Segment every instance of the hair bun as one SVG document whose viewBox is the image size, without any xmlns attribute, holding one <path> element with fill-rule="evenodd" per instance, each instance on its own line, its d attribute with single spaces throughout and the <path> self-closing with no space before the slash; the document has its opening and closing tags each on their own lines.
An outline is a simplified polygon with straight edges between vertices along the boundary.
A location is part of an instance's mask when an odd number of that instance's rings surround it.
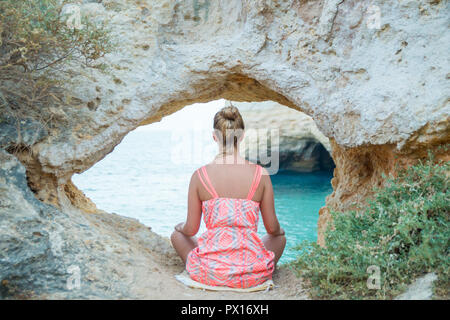
<svg viewBox="0 0 450 320">
<path fill-rule="evenodd" d="M 233 106 L 228 106 L 230 107 L 223 108 L 222 111 L 222 115 L 225 119 L 229 120 L 234 121 L 239 117 L 239 112 L 237 108 Z"/>
<path fill-rule="evenodd" d="M 239 140 L 242 135 L 245 128 L 243 120 L 238 108 L 231 105 L 223 108 L 216 113 L 214 117 L 213 127 L 214 127 L 217 138 L 222 140 L 221 142 L 223 147 L 227 149 L 232 146 L 236 148 Z M 217 131 L 221 131 L 219 135 Z"/>
</svg>

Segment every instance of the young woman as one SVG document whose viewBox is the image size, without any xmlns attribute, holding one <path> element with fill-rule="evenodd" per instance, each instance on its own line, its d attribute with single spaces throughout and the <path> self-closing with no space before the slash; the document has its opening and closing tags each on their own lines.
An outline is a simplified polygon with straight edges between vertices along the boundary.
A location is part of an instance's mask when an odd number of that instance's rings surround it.
<svg viewBox="0 0 450 320">
<path fill-rule="evenodd" d="M 237 107 L 232 106 L 221 109 L 215 116 L 213 138 L 219 145 L 219 153 L 212 162 L 196 170 L 191 177 L 188 195 L 188 212 L 186 222 L 177 225 L 170 239 L 173 246 L 186 265 L 186 269 L 192 279 L 208 285 L 238 288 L 246 288 L 258 285 L 271 278 L 276 264 L 283 252 L 286 242 L 285 234 L 279 223 L 275 213 L 273 190 L 269 174 L 264 168 L 246 160 L 239 155 L 239 146 L 244 134 L 244 123 Z M 267 234 L 260 239 L 256 233 L 260 210 Z M 202 214 L 207 230 L 198 240 L 194 237 L 199 230 Z"/>
</svg>

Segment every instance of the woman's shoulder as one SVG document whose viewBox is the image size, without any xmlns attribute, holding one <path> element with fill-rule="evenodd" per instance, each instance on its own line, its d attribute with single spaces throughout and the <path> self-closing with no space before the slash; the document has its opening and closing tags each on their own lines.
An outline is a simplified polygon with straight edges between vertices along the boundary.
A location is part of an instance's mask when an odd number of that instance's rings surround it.
<svg viewBox="0 0 450 320">
<path fill-rule="evenodd" d="M 243 159 L 241 164 L 249 167 L 250 168 L 248 169 L 253 168 L 256 166 L 261 168 L 263 176 L 264 175 L 268 175 L 268 173 L 266 169 L 262 166 L 255 162 L 245 159 Z M 222 164 L 212 161 L 202 165 L 194 170 L 193 175 L 195 175 L 198 171 L 202 171 L 202 168 L 205 168 L 207 171 L 209 168 L 213 168 L 221 166 Z"/>
<path fill-rule="evenodd" d="M 262 174 L 263 175 L 269 175 L 269 173 L 266 168 L 262 166 L 257 163 L 250 161 L 248 161 L 248 164 L 252 166 L 256 166 L 261 168 Z"/>
</svg>

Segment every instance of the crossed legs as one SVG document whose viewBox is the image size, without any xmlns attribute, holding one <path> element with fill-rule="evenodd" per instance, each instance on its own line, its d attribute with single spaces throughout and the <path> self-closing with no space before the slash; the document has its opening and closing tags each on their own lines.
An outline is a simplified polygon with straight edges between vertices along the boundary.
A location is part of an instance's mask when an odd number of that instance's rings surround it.
<svg viewBox="0 0 450 320">
<path fill-rule="evenodd" d="M 185 235 L 180 232 L 175 230 L 171 236 L 171 242 L 174 248 L 183 261 L 184 264 L 186 264 L 187 256 L 191 250 L 198 246 L 196 237 L 189 237 Z M 275 266 L 280 258 L 284 250 L 286 243 L 286 238 L 284 235 L 274 236 L 267 234 L 261 238 L 266 249 L 275 252 Z"/>
</svg>

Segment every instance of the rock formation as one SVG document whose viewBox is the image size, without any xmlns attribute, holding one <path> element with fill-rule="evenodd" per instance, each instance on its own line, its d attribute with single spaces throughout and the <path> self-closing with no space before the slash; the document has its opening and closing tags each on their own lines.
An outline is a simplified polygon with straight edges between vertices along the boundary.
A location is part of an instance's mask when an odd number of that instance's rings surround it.
<svg viewBox="0 0 450 320">
<path fill-rule="evenodd" d="M 441 0 L 395 1 L 319 0 L 315 1 L 167 0 L 103 0 L 82 2 L 81 13 L 93 21 L 108 20 L 115 45 L 115 51 L 102 59 L 104 68 L 79 70 L 77 64 L 66 68 L 76 74 L 66 84 L 74 107 L 58 110 L 51 130 L 41 130 L 27 140 L 21 135 L 3 135 L 6 123 L 0 123 L 1 146 L 21 160 L 1 151 L 0 222 L 1 233 L 0 268 L 1 294 L 27 294 L 26 289 L 38 295 L 53 291 L 64 297 L 94 296 L 96 291 L 112 297 L 133 296 L 128 285 L 142 276 L 131 267 L 151 262 L 152 249 L 145 255 L 147 246 L 153 247 L 150 232 L 136 222 L 99 212 L 91 201 L 71 183 L 71 175 L 85 171 L 112 151 L 127 133 L 139 126 L 157 121 L 189 104 L 223 98 L 234 101 L 250 102 L 271 100 L 311 116 L 319 129 L 330 141 L 332 156 L 336 166 L 332 183 L 334 191 L 328 198 L 319 218 L 319 243 L 323 244 L 323 235 L 329 220 L 329 209 L 341 210 L 357 206 L 369 195 L 372 187 L 383 184 L 382 174 L 395 173 L 396 165 L 407 165 L 426 155 L 428 150 L 435 150 L 440 158 L 450 158 L 440 146 L 449 142 L 449 78 L 448 67 L 450 35 L 448 31 L 449 3 Z M 65 289 L 66 276 L 78 272 L 71 265 L 79 265 L 84 291 L 77 293 Z M 32 131 L 32 123 L 22 123 L 21 132 Z M 144 276 L 152 276 L 147 269 L 139 267 Z"/>
<path fill-rule="evenodd" d="M 318 129 L 312 118 L 303 113 L 281 105 L 272 101 L 265 101 L 267 102 L 247 103 L 231 102 L 234 106 L 238 107 L 245 123 L 246 129 L 246 134 L 241 146 L 241 153 L 246 154 L 248 159 L 264 165 L 259 157 L 258 152 L 262 152 L 262 157 L 275 153 L 275 149 L 278 155 L 277 168 L 301 172 L 310 172 L 320 170 L 331 170 L 335 167 L 330 154 L 331 148 L 329 141 Z M 272 141 L 271 134 L 277 142 L 275 148 L 271 148 Z"/>
</svg>

